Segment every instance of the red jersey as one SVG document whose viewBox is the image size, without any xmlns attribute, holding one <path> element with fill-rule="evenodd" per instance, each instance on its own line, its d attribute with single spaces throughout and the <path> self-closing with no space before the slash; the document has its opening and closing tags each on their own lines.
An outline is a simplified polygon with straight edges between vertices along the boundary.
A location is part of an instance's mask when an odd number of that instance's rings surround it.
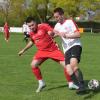
<svg viewBox="0 0 100 100">
<path fill-rule="evenodd" d="M 58 48 L 56 44 L 53 40 L 52 38 L 48 33 L 48 31 L 52 31 L 52 28 L 47 24 L 39 24 L 37 30 L 37 32 L 36 33 L 32 32 L 30 32 L 30 37 L 31 39 L 38 49 L 38 50 L 42 50 L 49 51 L 57 50 Z"/>
<path fill-rule="evenodd" d="M 6 23 L 4 26 L 4 32 L 9 33 L 9 27 Z"/>
</svg>

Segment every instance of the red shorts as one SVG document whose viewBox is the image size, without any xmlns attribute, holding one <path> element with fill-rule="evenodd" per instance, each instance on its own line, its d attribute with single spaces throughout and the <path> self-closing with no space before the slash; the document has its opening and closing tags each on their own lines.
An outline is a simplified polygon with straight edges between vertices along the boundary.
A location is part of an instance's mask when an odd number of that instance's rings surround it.
<svg viewBox="0 0 100 100">
<path fill-rule="evenodd" d="M 36 60 L 42 59 L 46 60 L 47 59 L 52 59 L 58 62 L 59 61 L 64 61 L 65 59 L 64 58 L 64 54 L 59 50 L 53 50 L 55 51 L 50 52 L 52 51 L 37 51 L 37 52 L 34 57 L 33 59 L 38 59 Z"/>
</svg>

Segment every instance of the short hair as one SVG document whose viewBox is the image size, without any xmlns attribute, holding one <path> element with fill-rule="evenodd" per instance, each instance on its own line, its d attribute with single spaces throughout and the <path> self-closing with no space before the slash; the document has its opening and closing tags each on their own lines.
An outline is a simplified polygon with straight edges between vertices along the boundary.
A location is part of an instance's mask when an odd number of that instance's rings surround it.
<svg viewBox="0 0 100 100">
<path fill-rule="evenodd" d="M 27 16 L 26 23 L 30 23 L 31 21 L 36 22 L 34 18 L 34 17 L 29 16 L 28 18 Z"/>
<path fill-rule="evenodd" d="M 54 9 L 54 13 L 58 12 L 61 16 L 62 15 L 64 14 L 64 10 L 61 8 L 59 7 Z"/>
</svg>

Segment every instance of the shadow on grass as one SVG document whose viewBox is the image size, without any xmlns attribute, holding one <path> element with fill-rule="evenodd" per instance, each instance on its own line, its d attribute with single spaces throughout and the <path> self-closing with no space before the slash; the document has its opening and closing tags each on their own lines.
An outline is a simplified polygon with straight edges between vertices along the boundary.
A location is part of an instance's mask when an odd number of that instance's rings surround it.
<svg viewBox="0 0 100 100">
<path fill-rule="evenodd" d="M 85 80 L 85 83 L 86 91 L 78 95 L 84 95 L 84 100 L 89 99 L 90 99 L 97 94 L 100 93 L 100 88 L 96 90 L 91 90 L 88 88 L 88 84 L 89 80 Z M 46 91 L 50 91 L 56 89 L 68 87 L 68 85 L 62 85 L 54 87 L 53 87 L 46 90 Z"/>
<path fill-rule="evenodd" d="M 100 93 L 100 89 L 96 90 L 95 91 L 93 90 L 88 90 L 88 93 L 85 97 L 84 95 L 84 100 L 88 100 L 86 99 L 90 100 L 96 95 Z"/>
<path fill-rule="evenodd" d="M 47 91 L 54 90 L 55 89 L 64 88 L 68 86 L 66 85 L 61 85 L 59 86 L 53 87 L 46 90 Z"/>
</svg>

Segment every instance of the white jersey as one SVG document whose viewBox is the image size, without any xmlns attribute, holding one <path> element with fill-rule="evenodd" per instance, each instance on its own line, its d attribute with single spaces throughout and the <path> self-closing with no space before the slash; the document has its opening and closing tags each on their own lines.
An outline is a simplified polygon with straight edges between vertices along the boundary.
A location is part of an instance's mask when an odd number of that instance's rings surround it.
<svg viewBox="0 0 100 100">
<path fill-rule="evenodd" d="M 75 31 L 78 31 L 78 29 L 76 25 L 73 20 L 69 19 L 65 20 L 63 24 L 59 23 L 56 24 L 54 28 L 54 30 L 58 31 L 59 32 L 66 32 L 66 34 L 74 34 Z M 81 47 L 81 43 L 79 38 L 71 39 L 69 39 L 62 37 L 61 36 L 62 40 L 62 45 L 64 53 L 67 51 L 72 47 L 76 45 L 80 45 Z"/>
<path fill-rule="evenodd" d="M 30 30 L 27 24 L 23 24 L 22 31 L 27 33 L 28 35 L 30 31 Z"/>
</svg>

